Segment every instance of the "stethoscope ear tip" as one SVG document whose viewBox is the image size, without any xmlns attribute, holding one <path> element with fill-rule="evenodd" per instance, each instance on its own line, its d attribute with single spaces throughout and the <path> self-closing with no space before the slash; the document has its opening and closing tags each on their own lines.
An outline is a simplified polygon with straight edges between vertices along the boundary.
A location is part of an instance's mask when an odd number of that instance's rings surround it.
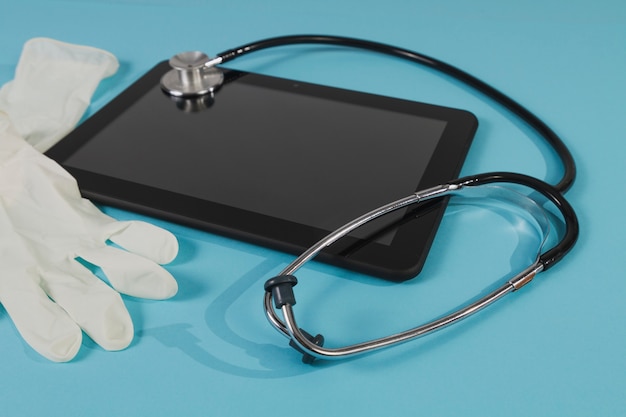
<svg viewBox="0 0 626 417">
<path fill-rule="evenodd" d="M 293 290 L 293 288 L 298 282 L 296 277 L 292 275 L 280 275 L 267 280 L 264 286 L 266 292 L 271 292 L 276 308 L 279 309 L 288 304 L 292 306 L 296 304 L 295 296 Z"/>
<path fill-rule="evenodd" d="M 303 364 L 311 364 L 315 361 L 316 357 L 305 351 L 298 346 L 296 342 L 292 339 L 289 344 L 293 348 L 303 354 L 302 359 Z M 323 335 L 319 334 L 313 336 L 307 332 L 302 329 L 299 329 L 302 334 L 312 343 L 319 347 L 323 347 L 324 341 L 325 341 Z"/>
<path fill-rule="evenodd" d="M 298 282 L 296 277 L 292 275 L 279 275 L 266 281 L 264 287 L 266 292 L 270 293 L 275 305 L 276 309 L 280 309 L 286 305 L 292 306 L 296 304 L 293 288 Z M 302 362 L 306 364 L 311 364 L 315 361 L 316 357 L 305 350 L 294 340 L 294 335 L 290 335 L 291 339 L 289 345 L 298 351 L 303 354 Z M 302 329 L 298 331 L 311 343 L 321 348 L 325 342 L 323 335 L 319 334 L 314 336 Z"/>
</svg>

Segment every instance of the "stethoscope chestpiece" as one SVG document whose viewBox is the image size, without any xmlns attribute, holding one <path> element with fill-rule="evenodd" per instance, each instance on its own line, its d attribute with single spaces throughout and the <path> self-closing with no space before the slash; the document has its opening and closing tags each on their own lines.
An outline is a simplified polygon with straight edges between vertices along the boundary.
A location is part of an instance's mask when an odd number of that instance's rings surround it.
<svg viewBox="0 0 626 417">
<path fill-rule="evenodd" d="M 214 66 L 212 60 L 204 53 L 196 51 L 178 53 L 169 60 L 172 70 L 168 71 L 161 79 L 161 87 L 167 94 L 177 97 L 196 97 L 211 94 L 222 85 L 224 78 L 223 72 L 218 68 Z"/>
</svg>

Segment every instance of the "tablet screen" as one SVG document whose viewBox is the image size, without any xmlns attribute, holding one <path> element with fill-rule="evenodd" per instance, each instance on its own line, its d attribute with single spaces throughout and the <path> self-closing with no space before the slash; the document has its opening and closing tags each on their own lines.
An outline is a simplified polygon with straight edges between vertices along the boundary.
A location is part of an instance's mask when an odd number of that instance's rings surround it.
<svg viewBox="0 0 626 417">
<path fill-rule="evenodd" d="M 142 79 L 118 99 L 87 121 L 60 144 L 74 142 L 60 155 L 54 148 L 49 152 L 77 177 L 84 194 L 93 198 L 211 230 L 292 251 L 301 250 L 329 232 L 372 209 L 410 194 L 418 189 L 456 176 L 475 130 L 475 118 L 463 111 L 226 69 L 225 82 L 206 108 L 186 112 L 161 90 L 155 76 Z M 398 250 L 398 233 L 403 227 L 388 227 L 402 220 L 406 212 L 399 212 L 356 231 L 352 236 L 355 241 L 370 242 L 366 246 Z M 187 223 L 185 211 L 202 201 L 224 213 L 245 217 L 241 223 L 221 222 L 207 212 Z M 392 267 L 384 266 L 382 275 L 376 269 L 362 266 L 376 261 L 376 256 L 352 260 L 356 256 L 334 255 L 345 258 L 339 264 L 355 263 L 357 270 L 398 279 L 401 274 L 391 272 Z M 115 196 L 115 187 L 134 187 L 137 194 L 154 193 L 148 204 Z M 274 237 L 245 224 L 268 221 L 283 231 Z M 168 195 L 181 200 L 178 208 L 158 208 Z M 431 243 L 414 241 L 413 251 L 421 254 Z M 438 220 L 424 223 L 431 240 Z M 98 186 L 80 178 L 84 172 L 88 178 L 97 178 Z M 161 65 L 150 72 L 162 74 L 167 68 Z M 460 137 L 445 139 L 456 131 Z M 412 275 L 420 266 L 411 268 Z M 292 241 L 283 237 L 294 235 Z"/>
</svg>

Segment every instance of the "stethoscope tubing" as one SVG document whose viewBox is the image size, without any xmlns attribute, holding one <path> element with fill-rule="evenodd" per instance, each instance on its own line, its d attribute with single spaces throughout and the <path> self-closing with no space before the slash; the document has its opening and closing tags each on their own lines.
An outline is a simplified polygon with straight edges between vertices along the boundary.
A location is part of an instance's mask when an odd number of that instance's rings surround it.
<svg viewBox="0 0 626 417">
<path fill-rule="evenodd" d="M 341 46 L 367 50 L 404 59 L 427 67 L 447 75 L 467 85 L 503 106 L 517 116 L 540 135 L 555 151 L 563 164 L 564 172 L 562 177 L 553 187 L 560 191 L 565 193 L 574 182 L 576 175 L 576 167 L 574 159 L 570 151 L 561 139 L 551 128 L 532 112 L 505 94 L 476 77 L 450 64 L 423 54 L 413 51 L 382 43 L 347 37 L 323 35 L 292 35 L 269 38 L 261 40 L 220 53 L 212 60 L 210 65 L 227 62 L 246 54 L 274 47 L 301 44 L 320 44 Z"/>
<path fill-rule="evenodd" d="M 206 63 L 207 67 L 225 63 L 243 55 L 268 48 L 299 44 L 324 44 L 363 49 L 397 57 L 420 64 L 449 76 L 471 87 L 510 111 L 542 137 L 555 150 L 563 165 L 564 171 L 560 180 L 554 186 L 528 175 L 506 172 L 485 173 L 449 181 L 445 184 L 423 190 L 369 212 L 338 229 L 316 243 L 292 262 L 277 276 L 267 281 L 265 285 L 264 309 L 269 322 L 282 334 L 290 339 L 292 346 L 304 353 L 304 362 L 310 362 L 316 358 L 337 358 L 361 354 L 411 340 L 448 326 L 477 312 L 508 294 L 519 289 L 531 281 L 537 274 L 550 268 L 561 260 L 575 245 L 579 232 L 579 225 L 575 212 L 563 195 L 573 184 L 576 174 L 575 162 L 571 153 L 559 136 L 536 115 L 503 93 L 472 75 L 452 65 L 417 52 L 377 42 L 345 37 L 321 35 L 292 35 L 265 39 L 223 52 Z M 295 303 L 293 288 L 297 283 L 294 273 L 326 247 L 369 221 L 406 206 L 446 196 L 464 189 L 494 183 L 509 183 L 525 186 L 539 192 L 559 210 L 564 221 L 565 230 L 557 243 L 539 255 L 534 263 L 490 293 L 450 314 L 409 330 L 385 337 L 340 348 L 324 348 L 322 335 L 312 336 L 298 327 L 293 310 Z M 276 313 L 282 311 L 282 320 Z"/>
</svg>

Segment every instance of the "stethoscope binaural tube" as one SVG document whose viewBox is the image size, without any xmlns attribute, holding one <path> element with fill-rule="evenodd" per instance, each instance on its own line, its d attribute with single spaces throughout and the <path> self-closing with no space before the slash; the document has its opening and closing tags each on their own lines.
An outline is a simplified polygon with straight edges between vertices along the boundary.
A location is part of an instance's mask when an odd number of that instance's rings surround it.
<svg viewBox="0 0 626 417">
<path fill-rule="evenodd" d="M 577 217 L 573 209 L 561 193 L 552 186 L 533 177 L 514 173 L 499 172 L 482 174 L 459 179 L 418 192 L 375 209 L 337 229 L 313 245 L 290 264 L 277 276 L 267 281 L 265 287 L 264 309 L 269 322 L 280 332 L 291 340 L 291 345 L 304 354 L 303 361 L 309 364 L 316 358 L 336 359 L 365 353 L 405 342 L 425 335 L 448 326 L 479 311 L 509 293 L 519 289 L 531 281 L 537 274 L 550 268 L 563 258 L 573 247 L 577 239 L 579 230 Z M 565 230 L 559 242 L 539 255 L 536 261 L 492 292 L 450 314 L 414 328 L 393 335 L 340 348 L 323 348 L 324 338 L 320 335 L 312 336 L 298 327 L 294 314 L 293 307 L 296 303 L 293 287 L 298 283 L 294 273 L 307 262 L 312 259 L 322 250 L 366 223 L 393 211 L 412 205 L 462 192 L 465 190 L 495 183 L 505 183 L 522 185 L 540 193 L 559 210 L 565 225 Z M 282 311 L 283 319 L 277 315 L 276 310 Z"/>
</svg>

